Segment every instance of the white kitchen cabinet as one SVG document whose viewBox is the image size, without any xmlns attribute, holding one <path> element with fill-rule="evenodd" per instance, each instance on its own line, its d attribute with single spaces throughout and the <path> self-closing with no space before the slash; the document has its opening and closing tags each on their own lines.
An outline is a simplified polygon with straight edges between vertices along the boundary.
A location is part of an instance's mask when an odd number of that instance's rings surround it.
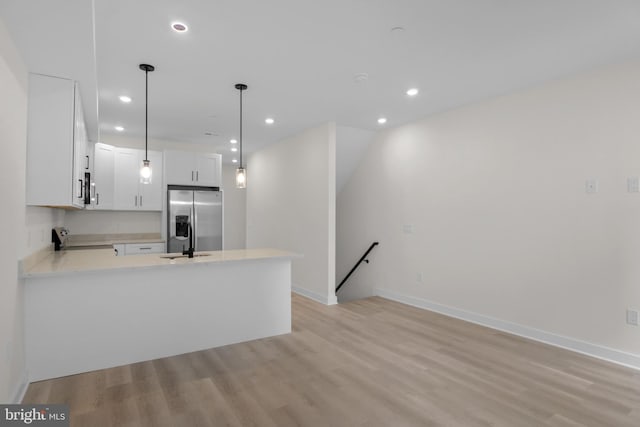
<svg viewBox="0 0 640 427">
<path fill-rule="evenodd" d="M 93 143 L 88 140 L 87 139 L 85 158 L 84 162 L 84 166 L 85 172 L 90 172 L 88 173 L 93 174 L 94 170 L 94 143 Z"/>
<path fill-rule="evenodd" d="M 114 183 L 115 161 L 115 147 L 101 143 L 96 143 L 94 147 L 94 161 L 91 191 L 91 208 L 98 210 L 112 210 L 114 207 Z"/>
<path fill-rule="evenodd" d="M 114 195 L 114 210 L 134 210 L 157 211 L 162 210 L 162 170 L 163 156 L 161 152 L 149 151 L 148 156 L 153 172 L 152 181 L 149 185 L 140 183 L 140 169 L 145 156 L 145 151 L 136 149 L 115 147 Z"/>
<path fill-rule="evenodd" d="M 152 182 L 149 184 L 139 184 L 139 210 L 149 210 L 160 211 L 163 209 L 162 204 L 163 196 L 162 192 L 163 188 L 163 153 L 158 151 L 154 151 L 148 150 L 148 159 L 152 168 Z M 144 150 L 140 150 L 140 155 L 137 167 L 136 168 L 138 183 L 140 179 L 139 173 L 141 164 L 145 158 L 144 154 Z"/>
<path fill-rule="evenodd" d="M 116 256 L 132 255 L 149 254 L 160 253 L 164 253 L 165 249 L 165 243 L 155 242 L 157 243 L 129 243 L 115 244 L 113 245 Z"/>
<path fill-rule="evenodd" d="M 199 153 L 180 151 L 165 151 L 165 180 L 168 185 L 189 185 L 215 187 L 221 187 L 221 155 L 214 153 Z"/>
<path fill-rule="evenodd" d="M 30 73 L 29 78 L 27 149 L 27 181 L 26 204 L 37 206 L 52 206 L 70 208 L 84 208 L 85 155 L 87 139 L 87 134 L 78 86 L 73 80 Z"/>
<path fill-rule="evenodd" d="M 85 172 L 88 172 L 87 149 L 88 138 L 80 94 L 76 82 L 74 94 L 74 139 L 73 146 L 74 154 L 73 167 L 74 181 L 76 185 L 77 197 L 80 199 L 79 206 L 85 207 L 86 192 L 85 179 L 86 179 Z"/>
</svg>

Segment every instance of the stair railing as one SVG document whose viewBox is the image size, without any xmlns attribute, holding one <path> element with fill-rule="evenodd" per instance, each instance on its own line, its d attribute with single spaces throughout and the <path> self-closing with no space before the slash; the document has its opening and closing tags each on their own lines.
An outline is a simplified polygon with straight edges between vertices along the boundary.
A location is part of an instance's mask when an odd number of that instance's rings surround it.
<svg viewBox="0 0 640 427">
<path fill-rule="evenodd" d="M 377 242 L 373 242 L 366 252 L 364 254 L 349 272 L 336 288 L 336 294 L 340 289 L 346 282 L 354 272 L 360 265 L 363 262 L 369 263 L 369 259 L 366 259 L 369 254 L 373 249 L 375 246 L 379 245 L 379 242 L 375 241 Z"/>
</svg>

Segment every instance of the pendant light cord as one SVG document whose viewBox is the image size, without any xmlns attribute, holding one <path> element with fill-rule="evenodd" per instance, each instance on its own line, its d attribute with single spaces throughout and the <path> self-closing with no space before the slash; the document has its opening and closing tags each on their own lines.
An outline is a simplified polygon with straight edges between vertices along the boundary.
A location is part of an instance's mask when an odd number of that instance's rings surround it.
<svg viewBox="0 0 640 427">
<path fill-rule="evenodd" d="M 145 161 L 149 162 L 148 161 L 148 70 L 145 70 Z"/>
<path fill-rule="evenodd" d="M 242 146 L 243 140 L 243 133 L 242 135 L 243 127 L 243 102 L 242 104 L 243 96 L 243 89 L 240 89 L 240 167 L 243 168 L 243 164 L 242 157 L 243 150 Z"/>
<path fill-rule="evenodd" d="M 239 119 L 240 127 L 239 133 L 240 149 L 240 160 L 239 169 L 244 169 L 243 164 L 243 91 L 247 89 L 247 85 L 243 83 L 235 83 L 235 88 L 240 91 L 240 121 Z"/>
</svg>

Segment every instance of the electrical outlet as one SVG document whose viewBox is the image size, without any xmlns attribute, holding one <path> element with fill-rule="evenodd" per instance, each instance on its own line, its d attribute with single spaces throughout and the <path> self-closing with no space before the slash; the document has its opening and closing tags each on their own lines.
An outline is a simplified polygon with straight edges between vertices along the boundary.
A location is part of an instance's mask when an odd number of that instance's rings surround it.
<svg viewBox="0 0 640 427">
<path fill-rule="evenodd" d="M 627 180 L 627 191 L 630 193 L 636 193 L 640 192 L 640 178 L 638 177 L 628 177 Z"/>
<path fill-rule="evenodd" d="M 627 309 L 626 314 L 626 323 L 633 326 L 638 326 L 639 324 L 639 312 L 636 310 L 631 309 Z"/>
<path fill-rule="evenodd" d="M 404 224 L 403 227 L 403 232 L 406 234 L 412 234 L 414 230 L 414 226 L 411 224 Z"/>
<path fill-rule="evenodd" d="M 587 194 L 594 194 L 598 192 L 598 180 L 594 179 L 587 179 L 585 183 L 585 190 Z"/>
</svg>

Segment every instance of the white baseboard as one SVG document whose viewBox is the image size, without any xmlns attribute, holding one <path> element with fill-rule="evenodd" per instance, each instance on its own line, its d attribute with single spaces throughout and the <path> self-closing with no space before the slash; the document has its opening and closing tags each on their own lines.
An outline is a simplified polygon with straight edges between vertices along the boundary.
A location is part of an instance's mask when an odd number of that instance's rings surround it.
<svg viewBox="0 0 640 427">
<path fill-rule="evenodd" d="M 463 320 L 530 339 L 590 356 L 635 369 L 640 370 L 640 355 L 625 352 L 567 337 L 543 331 L 533 328 L 490 317 L 429 301 L 424 299 L 401 294 L 376 287 L 374 294 L 381 297 Z"/>
<path fill-rule="evenodd" d="M 333 305 L 337 304 L 337 299 L 336 295 L 328 297 L 309 290 L 292 284 L 292 292 L 303 296 L 325 305 Z"/>
<path fill-rule="evenodd" d="M 29 383 L 28 374 L 25 370 L 22 375 L 19 383 L 17 384 L 11 397 L 11 403 L 16 404 L 20 404 L 22 401 L 26 393 Z"/>
</svg>

